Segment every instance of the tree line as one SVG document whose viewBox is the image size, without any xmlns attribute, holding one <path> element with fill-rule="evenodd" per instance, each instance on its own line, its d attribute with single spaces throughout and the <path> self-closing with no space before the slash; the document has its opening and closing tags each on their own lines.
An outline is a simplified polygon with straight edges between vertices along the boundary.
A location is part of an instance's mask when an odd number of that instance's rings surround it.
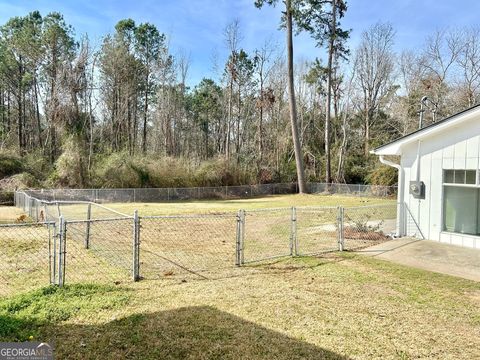
<svg viewBox="0 0 480 360">
<path fill-rule="evenodd" d="M 36 185 L 65 186 L 161 186 L 168 177 L 171 185 L 232 185 L 244 182 L 315 181 L 392 184 L 397 180 L 392 170 L 381 167 L 369 153 L 372 148 L 417 129 L 420 100 L 426 95 L 430 101 L 429 112 L 425 114 L 425 125 L 477 103 L 480 91 L 480 30 L 476 28 L 442 29 L 426 35 L 422 48 L 394 51 L 395 31 L 389 23 L 377 23 L 362 31 L 360 43 L 350 49 L 348 40 L 352 29 L 343 29 L 341 22 L 348 5 L 342 0 L 256 0 L 251 6 L 282 6 L 282 18 L 278 21 L 285 32 L 285 46 L 267 40 L 257 49 L 242 48 L 242 26 L 236 19 L 223 29 L 224 46 L 229 56 L 214 61 L 216 76 L 192 85 L 187 82 L 192 55 L 185 53 L 172 53 L 167 36 L 152 23 L 138 23 L 131 19 L 122 19 L 95 47 L 86 34 L 78 38 L 60 13 L 41 14 L 37 11 L 11 19 L 0 27 L 0 145 L 2 161 L 17 161 L 18 167 L 3 171 L 4 176 L 22 173 Z M 294 61 L 294 35 L 300 32 L 310 33 L 316 60 Z M 125 174 L 120 184 L 114 174 Z"/>
</svg>

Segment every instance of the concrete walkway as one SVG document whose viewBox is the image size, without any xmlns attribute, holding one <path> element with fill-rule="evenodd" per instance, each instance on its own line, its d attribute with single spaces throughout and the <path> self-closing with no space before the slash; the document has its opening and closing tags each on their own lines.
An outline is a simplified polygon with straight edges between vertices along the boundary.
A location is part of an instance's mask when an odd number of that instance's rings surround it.
<svg viewBox="0 0 480 360">
<path fill-rule="evenodd" d="M 427 270 L 456 276 L 480 282 L 480 250 L 462 247 L 426 240 L 422 240 L 406 238 L 396 239 L 358 251 L 358 253 L 410 266 Z"/>
</svg>

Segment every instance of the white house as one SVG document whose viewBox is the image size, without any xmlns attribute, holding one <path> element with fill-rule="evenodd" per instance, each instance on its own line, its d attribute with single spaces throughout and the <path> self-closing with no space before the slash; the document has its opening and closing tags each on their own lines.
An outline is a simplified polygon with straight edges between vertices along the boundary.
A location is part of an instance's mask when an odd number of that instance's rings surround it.
<svg viewBox="0 0 480 360">
<path fill-rule="evenodd" d="M 399 210 L 397 216 L 397 236 L 413 235 L 411 225 L 415 224 L 415 235 L 431 240 L 480 249 L 480 177 L 479 170 L 480 148 L 480 104 L 425 127 L 376 149 L 371 152 L 379 156 L 381 163 L 398 168 L 398 194 Z M 387 159 L 389 155 L 400 156 L 400 164 Z"/>
</svg>

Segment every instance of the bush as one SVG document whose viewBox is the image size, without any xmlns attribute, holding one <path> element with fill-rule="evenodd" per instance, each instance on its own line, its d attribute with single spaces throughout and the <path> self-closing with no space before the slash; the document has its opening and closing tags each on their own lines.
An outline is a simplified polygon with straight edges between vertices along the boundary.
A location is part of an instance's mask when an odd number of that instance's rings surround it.
<svg viewBox="0 0 480 360">
<path fill-rule="evenodd" d="M 36 151 L 28 154 L 23 157 L 22 160 L 24 164 L 25 171 L 27 172 L 37 179 L 37 181 L 45 181 L 51 174 L 54 169 L 53 165 L 49 161 L 47 155 L 46 157 L 40 149 Z"/>
<path fill-rule="evenodd" d="M 80 188 L 84 187 L 87 184 L 86 163 L 85 164 L 86 154 L 80 141 L 74 137 L 70 137 L 65 142 L 63 146 L 63 151 L 62 153 L 55 163 L 55 172 L 51 174 L 50 181 L 55 185 L 63 187 Z"/>
<path fill-rule="evenodd" d="M 23 172 L 24 168 L 22 160 L 17 156 L 12 154 L 6 153 L 0 153 L 0 178 L 6 177 Z"/>
<path fill-rule="evenodd" d="M 35 178 L 32 174 L 24 172 L 24 173 L 17 174 L 9 177 L 4 178 L 0 180 L 0 189 L 8 191 L 13 191 L 19 189 L 23 189 L 39 187 L 40 185 L 39 181 Z"/>
<path fill-rule="evenodd" d="M 14 193 L 11 191 L 0 191 L 0 205 L 13 205 L 14 201 Z"/>
<path fill-rule="evenodd" d="M 94 187 L 118 188 L 129 187 L 142 187 L 142 182 L 141 178 L 136 170 L 131 167 L 131 157 L 125 153 L 115 153 L 97 160 L 94 166 L 93 174 L 93 183 Z"/>
<path fill-rule="evenodd" d="M 191 167 L 186 160 L 167 157 L 158 159 L 149 157 L 151 158 L 144 158 L 142 161 L 146 170 L 148 171 L 150 179 L 149 186 L 154 187 L 188 187 L 195 186 L 195 180 L 191 170 L 190 169 Z"/>
<path fill-rule="evenodd" d="M 398 171 L 394 168 L 389 166 L 383 165 L 379 165 L 367 176 L 367 180 L 370 184 L 375 185 L 384 185 L 389 186 L 396 185 L 398 181 Z"/>
</svg>

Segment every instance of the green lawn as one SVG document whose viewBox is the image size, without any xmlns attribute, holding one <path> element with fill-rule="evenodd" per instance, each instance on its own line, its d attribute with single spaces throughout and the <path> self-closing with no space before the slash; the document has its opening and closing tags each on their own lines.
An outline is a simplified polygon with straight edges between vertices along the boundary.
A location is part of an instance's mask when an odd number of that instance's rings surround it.
<svg viewBox="0 0 480 360">
<path fill-rule="evenodd" d="M 180 201 L 149 203 L 108 203 L 102 205 L 133 217 L 134 210 L 138 210 L 140 216 L 186 214 L 203 213 L 235 212 L 241 209 L 248 210 L 272 208 L 312 206 L 358 206 L 382 204 L 394 204 L 396 200 L 391 198 L 376 198 L 339 195 L 309 194 L 303 195 L 279 195 L 251 198 L 251 199 Z M 73 205 L 61 205 L 61 211 L 67 220 L 82 220 L 86 218 L 87 210 L 87 204 L 77 204 Z M 13 223 L 23 212 L 12 206 L 0 206 L 0 223 Z M 92 206 L 92 218 L 102 218 L 119 216 L 103 208 Z M 57 206 L 51 205 L 46 209 L 53 217 L 58 215 Z"/>
<path fill-rule="evenodd" d="M 131 215 L 136 208 L 140 215 L 160 215 L 181 214 L 202 213 L 233 212 L 242 209 L 247 210 L 299 206 L 358 206 L 380 204 L 391 204 L 396 203 L 394 199 L 360 197 L 339 195 L 308 194 L 310 195 L 282 195 L 268 196 L 249 199 L 219 200 L 181 201 L 158 203 L 122 203 L 104 204 L 107 206 L 118 211 Z"/>
<path fill-rule="evenodd" d="M 213 280 L 192 280 L 126 282 L 115 285 L 72 285 L 61 289 L 49 288 L 0 300 L 0 340 L 55 340 L 59 359 L 315 359 L 411 359 L 416 358 L 471 359 L 478 358 L 480 318 L 480 285 L 474 282 L 397 265 L 353 254 L 343 254 L 322 258 L 296 258 L 257 267 L 255 273 L 246 268 L 244 274 Z"/>
<path fill-rule="evenodd" d="M 142 273 L 147 277 L 136 283 L 131 282 L 129 271 L 116 275 L 122 265 L 127 269 L 131 260 L 131 221 L 127 219 L 110 223 L 96 223 L 92 227 L 91 251 L 83 249 L 84 224 L 71 224 L 67 231 L 70 241 L 67 246 L 67 286 L 63 288 L 48 287 L 15 295 L 15 291 L 25 291 L 34 283 L 41 287 L 46 275 L 27 265 L 45 259 L 46 243 L 35 243 L 32 238 L 47 230 L 41 227 L 24 234 L 8 229 L 9 237 L 2 238 L 16 255 L 4 250 L 2 264 L 11 264 L 11 272 L 4 277 L 4 286 L 12 290 L 9 296 L 0 298 L 0 341 L 22 341 L 30 339 L 56 342 L 58 359 L 391 359 L 437 358 L 454 359 L 472 359 L 478 357 L 480 345 L 480 283 L 415 269 L 351 253 L 332 253 L 319 257 L 290 258 L 238 268 L 233 267 L 235 217 L 209 217 L 210 221 L 185 219 L 144 219 L 142 223 Z M 117 210 L 130 213 L 137 207 L 141 215 L 209 213 L 278 207 L 394 204 L 394 200 L 316 195 L 291 195 L 242 200 L 178 202 L 157 204 L 111 204 Z M 271 251 L 272 243 L 287 251 L 290 231 L 289 210 L 282 210 L 286 219 L 272 227 L 266 216 L 250 212 L 247 218 L 245 251 L 248 258 L 256 256 L 260 250 L 251 244 L 270 244 L 264 251 Z M 334 210 L 330 213 L 299 213 L 298 234 L 301 244 L 312 244 L 333 230 L 323 226 L 327 218 L 336 219 Z M 210 280 L 201 280 L 189 273 L 167 271 L 159 257 L 149 258 L 154 253 L 173 259 L 188 259 L 193 266 L 203 267 L 203 261 L 222 261 L 219 267 L 204 273 Z M 394 212 L 378 214 L 373 210 L 357 209 L 349 213 L 352 218 L 367 216 L 394 218 Z M 101 279 L 101 284 L 84 284 L 89 279 Z M 72 208 L 72 214 L 81 214 L 81 208 Z M 116 266 L 110 273 L 107 266 Z"/>
</svg>

